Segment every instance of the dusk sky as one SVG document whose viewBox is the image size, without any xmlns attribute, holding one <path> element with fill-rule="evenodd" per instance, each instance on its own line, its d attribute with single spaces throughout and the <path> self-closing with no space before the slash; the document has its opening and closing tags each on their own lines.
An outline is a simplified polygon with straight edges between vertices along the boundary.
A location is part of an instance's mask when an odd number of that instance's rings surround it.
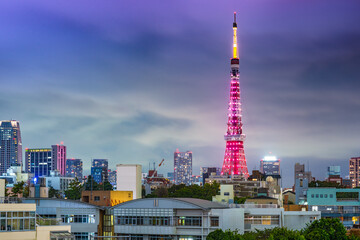
<svg viewBox="0 0 360 240">
<path fill-rule="evenodd" d="M 229 1 L 189 0 L 183 1 L 47 1 L 0 1 L 0 120 L 16 119 L 20 121 L 24 149 L 46 147 L 63 141 L 68 149 L 68 158 L 82 158 L 85 174 L 89 174 L 91 158 L 108 158 L 111 169 L 120 163 L 138 163 L 143 165 L 143 172 L 148 170 L 149 163 L 166 160 L 159 172 L 165 174 L 173 170 L 173 153 L 177 148 L 181 151 L 191 150 L 193 154 L 193 173 L 198 174 L 201 166 L 222 166 L 225 147 L 224 135 L 226 130 L 228 100 L 229 96 L 233 11 L 238 12 L 238 40 L 240 47 L 240 81 L 243 109 L 243 130 L 246 135 L 245 150 L 249 171 L 259 168 L 260 159 L 271 152 L 281 159 L 283 186 L 290 187 L 293 183 L 294 164 L 298 162 L 308 164 L 315 177 L 321 180 L 325 178 L 327 165 L 341 165 L 343 177 L 348 175 L 348 159 L 360 155 L 360 0 L 334 1 L 245 0 Z"/>
</svg>

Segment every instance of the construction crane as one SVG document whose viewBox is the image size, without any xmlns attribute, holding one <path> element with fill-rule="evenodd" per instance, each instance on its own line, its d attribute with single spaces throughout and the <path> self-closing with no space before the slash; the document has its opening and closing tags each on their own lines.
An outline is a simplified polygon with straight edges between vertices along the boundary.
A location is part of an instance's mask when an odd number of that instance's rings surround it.
<svg viewBox="0 0 360 240">
<path fill-rule="evenodd" d="M 156 172 L 157 172 L 155 166 L 155 162 L 154 164 L 154 169 L 152 175 L 151 174 L 150 178 L 153 178 Z M 158 166 L 159 167 L 163 164 L 164 160 L 163 158 L 162 160 Z"/>
</svg>

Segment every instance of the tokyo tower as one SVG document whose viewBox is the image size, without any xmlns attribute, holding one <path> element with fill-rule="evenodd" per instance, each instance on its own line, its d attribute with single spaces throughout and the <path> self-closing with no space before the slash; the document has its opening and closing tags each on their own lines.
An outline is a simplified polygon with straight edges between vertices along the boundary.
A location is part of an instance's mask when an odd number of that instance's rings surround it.
<svg viewBox="0 0 360 240">
<path fill-rule="evenodd" d="M 226 146 L 224 160 L 221 175 L 237 175 L 246 178 L 250 177 L 249 176 L 244 150 L 244 144 L 245 136 L 242 132 L 241 109 L 240 90 L 239 77 L 239 62 L 237 44 L 237 32 L 236 13 L 234 13 L 233 34 L 233 57 L 231 60 L 231 73 L 230 92 L 230 96 L 228 112 L 228 116 L 227 131 L 224 137 L 226 142 Z"/>
</svg>

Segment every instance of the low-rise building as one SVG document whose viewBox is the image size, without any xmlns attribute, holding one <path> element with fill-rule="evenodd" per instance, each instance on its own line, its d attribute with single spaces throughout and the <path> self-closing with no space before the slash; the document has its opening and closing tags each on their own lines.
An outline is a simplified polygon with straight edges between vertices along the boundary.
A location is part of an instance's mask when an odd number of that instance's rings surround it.
<svg viewBox="0 0 360 240">
<path fill-rule="evenodd" d="M 84 202 L 92 204 L 99 206 L 114 206 L 121 203 L 128 201 L 133 200 L 133 195 L 132 191 L 107 191 L 97 190 L 95 191 L 83 191 L 81 192 L 81 196 L 82 202 Z"/>
<path fill-rule="evenodd" d="M 327 218 L 339 218 L 345 227 L 352 227 L 359 224 L 360 212 L 360 189 L 336 188 L 325 188 L 315 187 L 313 188 L 309 188 L 307 194 L 308 203 L 308 207 L 309 211 L 320 211 L 322 217 Z"/>
</svg>

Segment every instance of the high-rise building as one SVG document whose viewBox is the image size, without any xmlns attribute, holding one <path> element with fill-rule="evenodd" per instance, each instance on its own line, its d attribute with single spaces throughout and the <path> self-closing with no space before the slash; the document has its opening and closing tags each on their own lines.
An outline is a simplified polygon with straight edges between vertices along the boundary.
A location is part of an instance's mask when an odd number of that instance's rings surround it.
<svg viewBox="0 0 360 240">
<path fill-rule="evenodd" d="M 52 154 L 52 149 L 50 148 L 40 148 L 32 149 L 26 148 L 25 153 L 25 171 L 28 173 L 33 173 L 35 177 L 39 177 L 48 176 L 50 175 L 50 171 L 55 170 L 53 169 Z"/>
<path fill-rule="evenodd" d="M 58 144 L 56 145 L 52 145 L 52 164 L 54 168 L 54 170 L 58 170 L 60 175 L 63 176 L 67 175 L 66 174 L 66 146 L 65 146 L 62 144 Z"/>
<path fill-rule="evenodd" d="M 5 173 L 7 169 L 14 165 L 22 165 L 22 143 L 20 129 L 20 125 L 18 121 L 14 120 L 4 120 L 0 122 L 0 174 Z"/>
<path fill-rule="evenodd" d="M 109 171 L 109 180 L 110 184 L 114 185 L 112 186 L 116 185 L 116 170 L 112 171 L 109 169 L 108 173 Z"/>
<path fill-rule="evenodd" d="M 352 187 L 354 188 L 356 187 L 360 187 L 360 157 L 354 157 L 349 160 L 349 176 L 352 183 Z"/>
<path fill-rule="evenodd" d="M 174 152 L 174 180 L 176 185 L 180 184 L 191 185 L 192 171 L 192 152 L 190 151 L 185 152 L 181 152 L 180 153 L 178 149 Z"/>
<path fill-rule="evenodd" d="M 101 168 L 102 170 L 102 174 L 101 179 L 103 180 L 100 182 L 107 181 L 108 181 L 108 159 L 93 159 L 92 162 L 92 167 L 97 168 Z"/>
<path fill-rule="evenodd" d="M 270 175 L 280 175 L 280 159 L 278 159 L 274 156 L 265 156 L 260 162 L 260 172 L 264 174 L 265 176 Z"/>
<path fill-rule="evenodd" d="M 226 146 L 224 158 L 221 175 L 235 175 L 243 177 L 248 179 L 249 175 L 244 151 L 244 144 L 245 136 L 242 129 L 242 121 L 240 93 L 239 70 L 239 60 L 237 48 L 237 31 L 236 14 L 234 14 L 233 33 L 233 56 L 231 60 L 231 71 L 230 92 L 230 96 L 228 112 L 228 116 L 227 131 L 224 137 L 226 142 Z"/>
<path fill-rule="evenodd" d="M 103 175 L 103 168 L 101 167 L 91 167 L 91 175 L 95 182 L 97 182 L 99 184 L 103 182 L 104 182 Z"/>
<path fill-rule="evenodd" d="M 294 184 L 296 181 L 296 179 L 308 179 L 309 184 L 311 181 L 312 183 L 312 178 L 311 171 L 305 171 L 305 164 L 296 163 L 294 169 Z"/>
<path fill-rule="evenodd" d="M 82 159 L 67 159 L 66 162 L 66 177 L 72 177 L 80 179 L 78 180 L 82 179 L 83 175 L 83 162 L 80 160 Z"/>
</svg>

